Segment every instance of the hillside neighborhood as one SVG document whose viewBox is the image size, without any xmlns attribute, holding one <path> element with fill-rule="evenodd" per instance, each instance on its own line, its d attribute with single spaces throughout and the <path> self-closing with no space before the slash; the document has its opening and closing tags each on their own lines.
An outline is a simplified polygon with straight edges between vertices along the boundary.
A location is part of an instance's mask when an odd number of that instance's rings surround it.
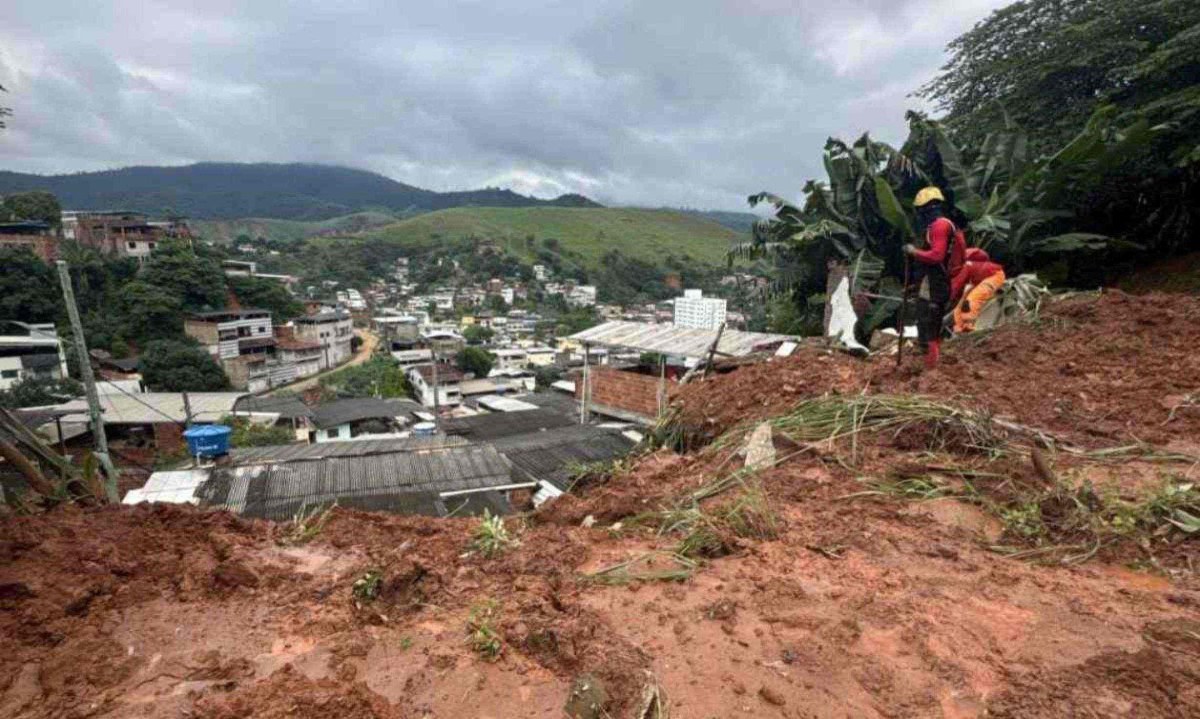
<svg viewBox="0 0 1200 719">
<path fill-rule="evenodd" d="M 1192 0 L 904 0 L 854 5 L 706 2 L 259 4 L 99 1 L 69 12 L 55 3 L 15 0 L 0 28 L 0 696 L 0 719 L 524 719 L 800 719 L 1200 718 L 1200 4 Z"/>
</svg>

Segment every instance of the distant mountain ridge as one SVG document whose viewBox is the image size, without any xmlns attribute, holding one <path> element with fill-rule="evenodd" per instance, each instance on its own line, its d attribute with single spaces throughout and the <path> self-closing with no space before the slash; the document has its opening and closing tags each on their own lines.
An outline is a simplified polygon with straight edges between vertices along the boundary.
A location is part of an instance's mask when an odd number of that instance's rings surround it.
<svg viewBox="0 0 1200 719">
<path fill-rule="evenodd" d="M 548 200 L 521 195 L 508 189 L 490 188 L 467 191 L 437 192 L 405 184 L 373 172 L 338 166 L 298 163 L 199 163 L 182 166 L 137 166 L 105 171 L 58 175 L 40 175 L 0 171 L 0 195 L 31 190 L 48 190 L 58 197 L 64 209 L 81 210 L 121 209 L 157 214 L 170 211 L 195 219 L 226 219 L 254 217 L 310 221 L 323 220 L 367 210 L 412 213 L 467 206 L 508 207 L 601 207 L 598 203 L 575 193 Z"/>
</svg>

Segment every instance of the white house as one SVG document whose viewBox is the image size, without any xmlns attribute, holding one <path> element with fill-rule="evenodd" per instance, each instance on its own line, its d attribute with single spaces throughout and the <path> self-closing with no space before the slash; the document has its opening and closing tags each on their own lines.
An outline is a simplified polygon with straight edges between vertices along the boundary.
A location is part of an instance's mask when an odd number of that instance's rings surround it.
<svg viewBox="0 0 1200 719">
<path fill-rule="evenodd" d="M 462 392 L 461 385 L 464 373 L 449 365 L 439 363 L 437 369 L 437 404 L 441 407 L 452 407 L 462 404 Z M 434 407 L 434 368 L 430 363 L 412 367 L 407 370 L 407 376 L 419 401 L 426 407 Z"/>
<path fill-rule="evenodd" d="M 0 336 L 0 390 L 8 390 L 15 382 L 35 378 L 61 379 L 68 376 L 65 355 L 53 324 L 29 324 L 14 322 L 0 323 L 0 329 L 6 333 Z"/>
</svg>

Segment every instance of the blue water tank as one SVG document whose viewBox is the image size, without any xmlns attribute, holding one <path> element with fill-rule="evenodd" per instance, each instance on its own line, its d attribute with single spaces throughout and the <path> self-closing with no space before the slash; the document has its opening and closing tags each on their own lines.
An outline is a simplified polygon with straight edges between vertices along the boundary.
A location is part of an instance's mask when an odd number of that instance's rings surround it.
<svg viewBox="0 0 1200 719">
<path fill-rule="evenodd" d="M 183 435 L 188 444 L 189 452 L 192 456 L 205 457 L 216 457 L 228 454 L 230 441 L 231 428 L 221 425 L 197 425 L 185 431 Z"/>
</svg>

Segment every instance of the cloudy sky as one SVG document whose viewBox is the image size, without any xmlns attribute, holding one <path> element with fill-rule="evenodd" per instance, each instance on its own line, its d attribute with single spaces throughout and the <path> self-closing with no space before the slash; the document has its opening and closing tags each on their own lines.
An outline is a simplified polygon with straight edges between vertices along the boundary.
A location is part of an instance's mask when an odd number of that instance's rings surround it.
<svg viewBox="0 0 1200 719">
<path fill-rule="evenodd" d="M 794 197 L 805 179 L 820 175 L 820 150 L 828 135 L 856 136 L 867 129 L 890 142 L 903 139 L 903 112 L 920 104 L 908 95 L 943 64 L 945 43 L 1003 4 L 1005 0 L 588 0 L 291 0 L 7 0 L 0 31 L 0 101 L 15 111 L 0 139 L 0 169 L 46 173 L 104 169 L 133 164 L 181 164 L 198 161 L 301 161 L 334 163 L 374 170 L 404 182 L 438 190 L 500 185 L 541 196 L 577 191 L 609 203 L 743 209 L 747 194 L 765 189 Z"/>
</svg>

